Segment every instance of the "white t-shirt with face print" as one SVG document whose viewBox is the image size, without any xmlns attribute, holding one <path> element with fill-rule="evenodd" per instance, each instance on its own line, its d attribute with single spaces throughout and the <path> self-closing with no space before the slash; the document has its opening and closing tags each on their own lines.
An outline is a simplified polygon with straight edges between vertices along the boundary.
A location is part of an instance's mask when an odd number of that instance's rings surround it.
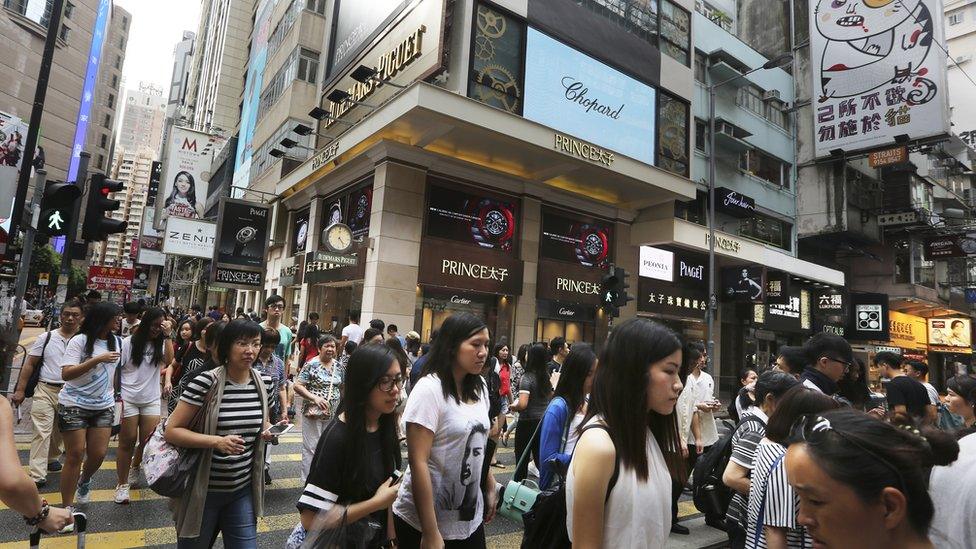
<svg viewBox="0 0 976 549">
<path fill-rule="evenodd" d="M 434 508 L 439 530 L 445 540 L 462 540 L 474 533 L 482 523 L 484 503 L 480 485 L 489 424 L 487 390 L 485 386 L 481 400 L 469 404 L 444 397 L 439 379 L 434 373 L 419 379 L 409 396 L 403 418 L 405 423 L 415 423 L 434 432 L 434 439 L 428 463 L 434 496 Z M 418 531 L 422 528 L 412 489 L 412 475 L 409 469 L 406 473 L 393 508 L 394 513 Z"/>
</svg>

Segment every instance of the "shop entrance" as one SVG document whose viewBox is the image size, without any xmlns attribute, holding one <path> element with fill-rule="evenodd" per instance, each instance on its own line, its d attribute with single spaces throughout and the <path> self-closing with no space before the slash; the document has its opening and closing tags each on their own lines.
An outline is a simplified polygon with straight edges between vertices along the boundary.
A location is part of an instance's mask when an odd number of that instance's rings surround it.
<svg viewBox="0 0 976 549">
<path fill-rule="evenodd" d="M 484 320 L 493 340 L 498 336 L 497 332 L 500 296 L 489 294 L 483 294 L 461 290 L 455 291 L 440 289 L 425 288 L 420 304 L 421 324 L 421 337 L 423 341 L 429 341 L 431 332 L 439 328 L 444 321 L 453 314 L 463 312 L 468 312 Z"/>
<path fill-rule="evenodd" d="M 348 324 L 350 313 L 361 311 L 362 305 L 363 283 L 358 281 L 335 286 L 317 285 L 312 287 L 309 311 L 318 312 L 321 318 L 320 325 L 323 331 L 340 337 L 342 328 Z M 362 323 L 367 323 L 370 319 L 360 319 Z"/>
</svg>

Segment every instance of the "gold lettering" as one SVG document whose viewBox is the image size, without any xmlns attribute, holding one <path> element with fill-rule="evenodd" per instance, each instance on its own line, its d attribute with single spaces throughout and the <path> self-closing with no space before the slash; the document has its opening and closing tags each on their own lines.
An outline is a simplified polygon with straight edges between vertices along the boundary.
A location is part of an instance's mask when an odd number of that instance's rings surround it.
<svg viewBox="0 0 976 549">
<path fill-rule="evenodd" d="M 615 158 L 613 153 L 595 145 L 580 141 L 558 133 L 554 133 L 554 147 L 557 151 L 564 152 L 588 161 L 605 165 L 606 166 L 611 166 Z"/>
</svg>

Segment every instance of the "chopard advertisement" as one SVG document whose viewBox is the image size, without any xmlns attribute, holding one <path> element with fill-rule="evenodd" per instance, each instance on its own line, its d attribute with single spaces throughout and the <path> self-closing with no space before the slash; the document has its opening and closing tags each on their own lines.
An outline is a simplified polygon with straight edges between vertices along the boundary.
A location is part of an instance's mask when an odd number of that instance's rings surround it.
<svg viewBox="0 0 976 549">
<path fill-rule="evenodd" d="M 511 252 L 515 249 L 517 224 L 519 217 L 518 199 L 472 193 L 432 184 L 429 189 L 426 229 L 427 236 L 442 238 L 475 245 L 483 249 Z"/>
<path fill-rule="evenodd" d="M 544 210 L 540 243 L 540 257 L 576 263 L 584 267 L 598 267 L 604 269 L 608 267 L 612 260 L 612 223 L 599 221 L 583 216 L 567 217 L 551 211 Z"/>
</svg>

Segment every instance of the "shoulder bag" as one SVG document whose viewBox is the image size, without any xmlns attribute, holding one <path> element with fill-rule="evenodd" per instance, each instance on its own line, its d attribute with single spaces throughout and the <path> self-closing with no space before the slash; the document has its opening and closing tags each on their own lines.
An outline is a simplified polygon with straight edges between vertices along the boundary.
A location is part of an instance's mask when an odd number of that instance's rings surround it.
<svg viewBox="0 0 976 549">
<path fill-rule="evenodd" d="M 519 482 L 510 480 L 505 487 L 498 513 L 512 520 L 521 525 L 523 521 L 523 515 L 533 507 L 540 492 L 539 484 L 527 478 Z M 519 470 L 530 454 L 532 446 L 538 435 L 542 425 L 542 421 L 540 421 L 517 463 L 515 470 Z"/>
<path fill-rule="evenodd" d="M 25 398 L 33 398 L 40 376 L 41 371 L 44 364 L 44 355 L 51 338 L 52 332 L 49 331 L 42 347 L 42 351 L 39 362 L 37 363 L 28 380 L 24 390 L 24 394 Z"/>
<path fill-rule="evenodd" d="M 144 451 L 144 458 L 142 466 L 149 487 L 161 496 L 177 498 L 186 494 L 199 466 L 202 449 L 194 448 L 180 448 L 166 441 L 164 435 L 165 428 L 169 418 L 168 417 L 159 423 L 147 442 Z M 201 406 L 188 426 L 189 429 L 199 433 L 203 431 L 209 409 L 213 404 L 213 398 L 217 388 L 216 378 L 205 396 Z"/>
<path fill-rule="evenodd" d="M 114 341 L 116 349 L 109 348 L 110 351 L 115 351 L 117 348 L 120 353 L 119 361 L 117 362 L 114 380 L 114 408 L 113 421 L 111 429 L 111 436 L 117 436 L 120 432 L 124 409 L 124 403 L 121 394 L 122 375 L 123 359 L 121 355 L 121 338 L 117 336 L 113 339 L 108 341 Z"/>
</svg>

